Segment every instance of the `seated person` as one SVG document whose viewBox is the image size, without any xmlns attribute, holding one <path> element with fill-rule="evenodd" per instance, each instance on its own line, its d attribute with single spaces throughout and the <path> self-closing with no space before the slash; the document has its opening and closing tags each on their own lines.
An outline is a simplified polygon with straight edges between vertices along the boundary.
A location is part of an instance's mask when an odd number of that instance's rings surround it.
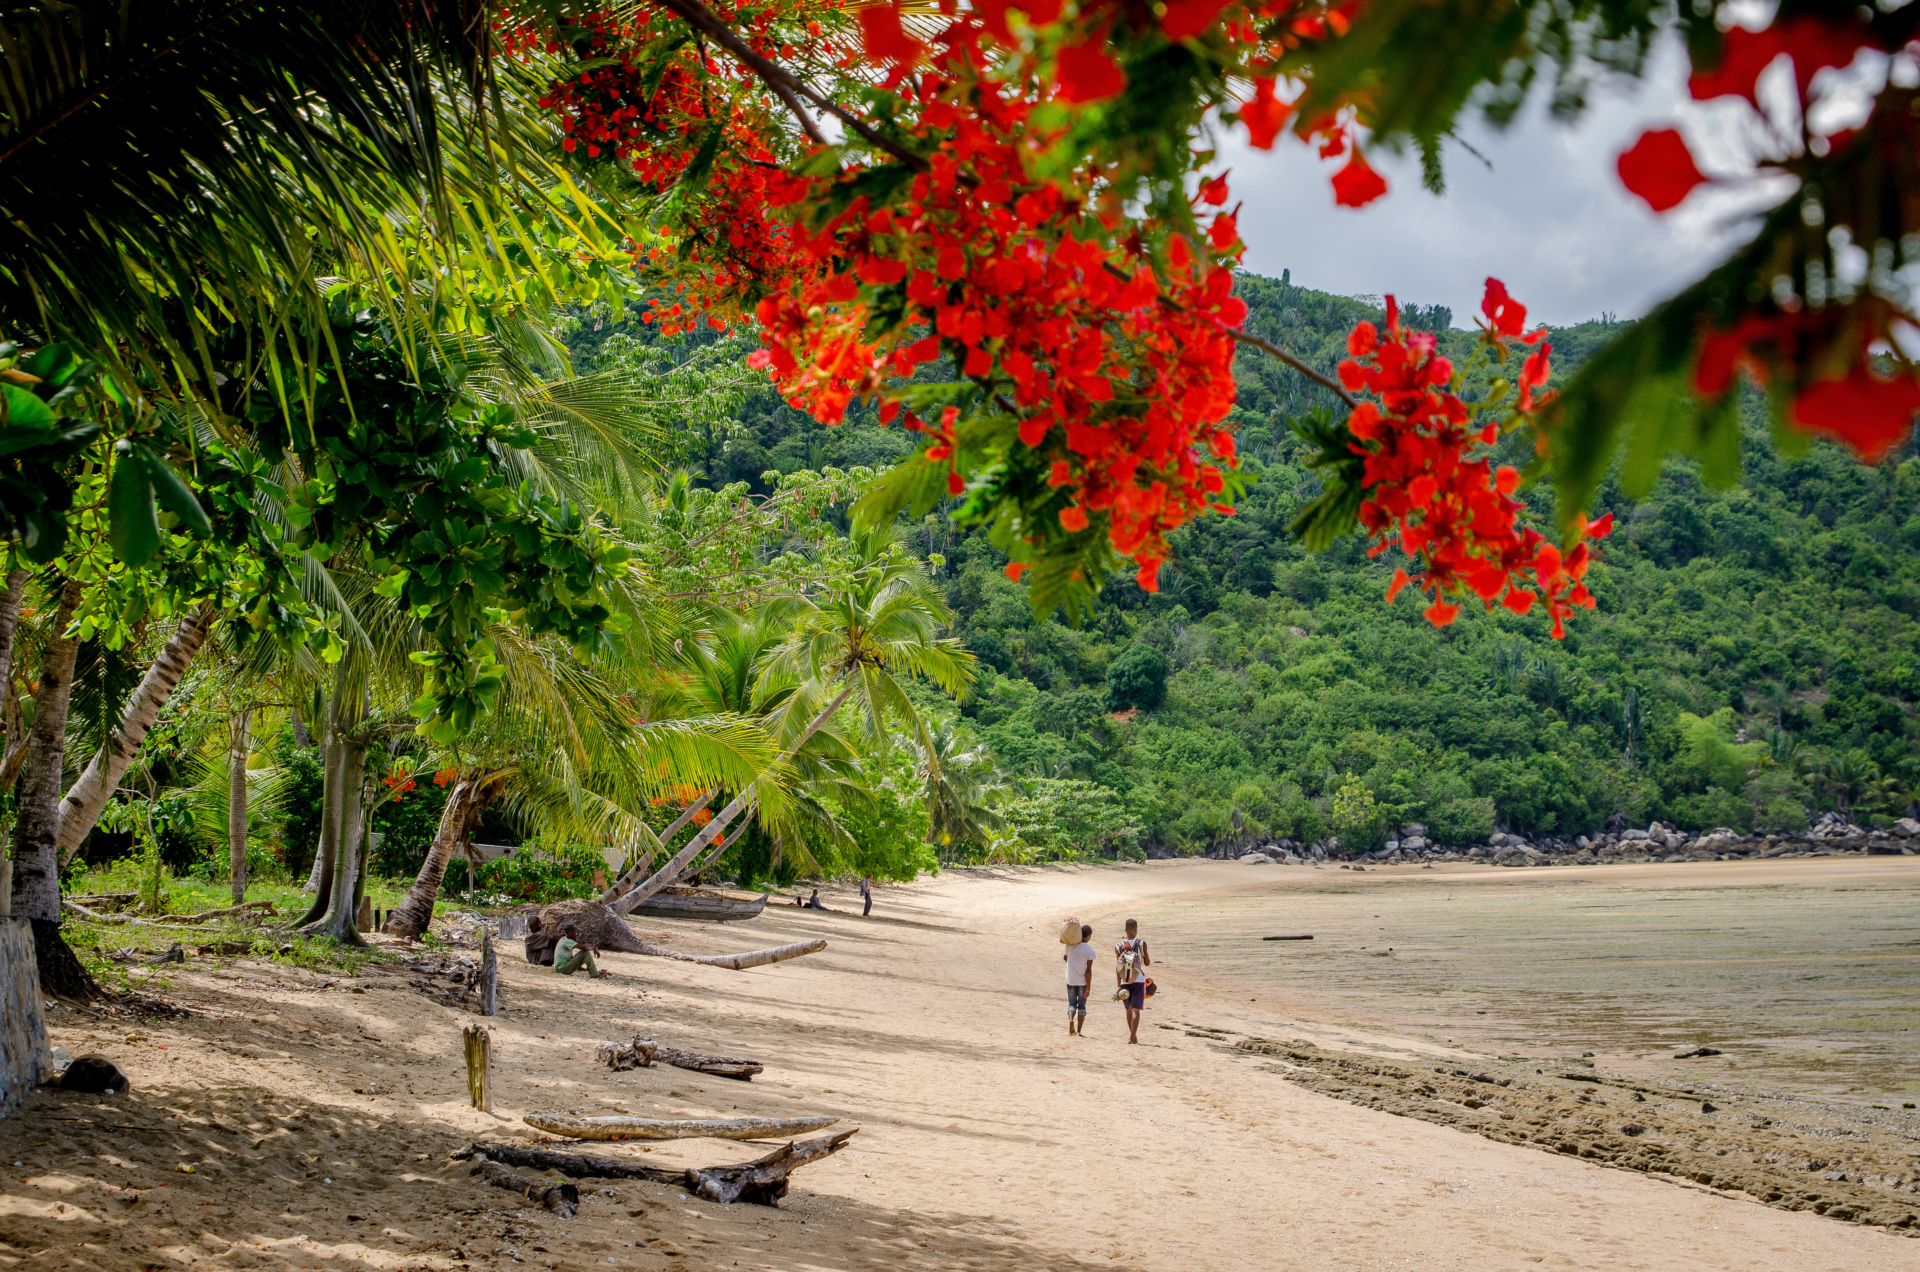
<svg viewBox="0 0 1920 1272">
<path fill-rule="evenodd" d="M 537 966 L 553 966 L 557 939 L 553 934 L 543 931 L 541 918 L 537 913 L 528 919 L 528 932 L 525 938 L 525 950 L 527 962 Z"/>
<path fill-rule="evenodd" d="M 812 892 L 812 894 L 804 908 L 823 910 L 828 909 L 824 905 L 819 897 L 817 887 Z"/>
<path fill-rule="evenodd" d="M 605 974 L 597 968 L 590 949 L 579 943 L 579 931 L 575 925 L 569 924 L 564 928 L 562 937 L 555 946 L 553 965 L 557 973 L 570 976 L 584 967 L 591 978 L 599 978 Z"/>
</svg>

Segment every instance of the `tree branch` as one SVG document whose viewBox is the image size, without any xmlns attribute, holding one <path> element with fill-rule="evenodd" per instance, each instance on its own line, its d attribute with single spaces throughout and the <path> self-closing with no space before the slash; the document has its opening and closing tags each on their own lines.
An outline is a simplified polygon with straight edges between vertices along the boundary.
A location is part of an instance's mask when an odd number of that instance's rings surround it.
<svg viewBox="0 0 1920 1272">
<path fill-rule="evenodd" d="M 1268 341 L 1245 331 L 1229 327 L 1222 323 L 1220 328 L 1236 340 L 1261 349 L 1332 392 L 1350 408 L 1358 407 L 1358 403 L 1339 383 L 1320 373 L 1295 355 Z"/>
<path fill-rule="evenodd" d="M 873 145 L 905 163 L 917 173 L 929 170 L 926 159 L 883 136 L 863 119 L 845 109 L 778 64 L 758 53 L 700 0 L 661 0 L 662 5 L 708 35 L 759 76 L 799 119 L 805 132 L 817 144 L 826 144 L 815 123 L 796 100 L 801 95 L 840 120 Z"/>
</svg>

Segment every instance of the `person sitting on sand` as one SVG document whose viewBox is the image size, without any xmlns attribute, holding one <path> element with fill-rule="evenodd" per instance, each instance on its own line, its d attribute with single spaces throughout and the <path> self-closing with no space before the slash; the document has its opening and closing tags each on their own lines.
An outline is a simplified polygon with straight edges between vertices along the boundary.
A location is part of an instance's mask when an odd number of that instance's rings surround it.
<svg viewBox="0 0 1920 1272">
<path fill-rule="evenodd" d="M 599 978 L 605 974 L 597 968 L 590 950 L 579 943 L 579 930 L 574 924 L 567 924 L 563 930 L 563 936 L 554 949 L 554 970 L 563 975 L 571 975 L 584 967 L 591 978 Z"/>
<path fill-rule="evenodd" d="M 1129 1043 L 1138 1043 L 1137 1031 L 1144 1005 L 1146 982 L 1145 968 L 1151 964 L 1146 942 L 1138 936 L 1138 926 L 1136 920 L 1130 919 L 1125 922 L 1126 939 L 1116 945 L 1118 991 L 1116 997 L 1125 999 L 1126 1016 L 1130 1034 Z"/>
<path fill-rule="evenodd" d="M 1089 941 L 1094 931 L 1090 925 L 1081 925 L 1079 943 L 1068 947 L 1063 956 L 1066 966 L 1066 983 L 1069 1011 L 1069 1036 L 1083 1034 L 1088 995 L 1091 987 L 1091 967 L 1096 959 L 1096 953 Z"/>
<path fill-rule="evenodd" d="M 537 966 L 551 966 L 554 960 L 555 939 L 552 934 L 544 931 L 541 918 L 537 913 L 528 917 L 528 931 L 525 938 L 525 951 L 527 962 Z"/>
<path fill-rule="evenodd" d="M 804 908 L 820 910 L 826 910 L 827 908 L 822 902 L 819 896 L 818 889 L 814 888 Z"/>
</svg>

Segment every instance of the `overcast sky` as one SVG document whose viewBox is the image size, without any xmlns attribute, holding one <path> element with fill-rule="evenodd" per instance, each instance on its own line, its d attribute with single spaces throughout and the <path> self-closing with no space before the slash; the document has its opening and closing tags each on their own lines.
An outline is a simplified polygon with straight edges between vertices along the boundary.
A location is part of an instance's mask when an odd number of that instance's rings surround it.
<svg viewBox="0 0 1920 1272">
<path fill-rule="evenodd" d="M 1672 45 L 1657 51 L 1648 80 L 1609 83 L 1596 90 L 1587 113 L 1572 126 L 1551 121 L 1537 103 L 1503 134 L 1476 120 L 1463 131 L 1492 167 L 1456 145 L 1447 149 L 1448 192 L 1438 198 L 1421 189 L 1416 156 L 1369 155 L 1392 186 L 1386 197 L 1363 209 L 1336 208 L 1328 181 L 1339 162 L 1321 161 L 1312 149 L 1285 139 L 1267 154 L 1240 145 L 1223 157 L 1233 166 L 1233 194 L 1245 203 L 1239 221 L 1251 271 L 1277 277 L 1288 268 L 1295 284 L 1342 295 L 1395 294 L 1408 303 L 1451 305 L 1455 326 L 1470 326 L 1488 276 L 1500 277 L 1536 320 L 1567 325 L 1610 313 L 1632 319 L 1706 272 L 1734 242 L 1750 233 L 1727 198 L 1702 190 L 1667 216 L 1657 216 L 1619 184 L 1614 161 L 1644 129 L 1682 122 L 1702 155 L 1712 154 L 1718 111 L 1687 102 L 1684 56 Z"/>
</svg>

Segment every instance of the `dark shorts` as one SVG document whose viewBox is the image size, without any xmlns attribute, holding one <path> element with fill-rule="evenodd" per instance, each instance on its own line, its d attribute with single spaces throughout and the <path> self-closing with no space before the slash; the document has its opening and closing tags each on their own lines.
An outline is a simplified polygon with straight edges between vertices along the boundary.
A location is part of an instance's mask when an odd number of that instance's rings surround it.
<svg viewBox="0 0 1920 1272">
<path fill-rule="evenodd" d="M 1077 1014 L 1082 1016 L 1086 1015 L 1088 990 L 1086 986 L 1067 985 L 1067 992 L 1070 1014 Z"/>
<path fill-rule="evenodd" d="M 1126 999 L 1126 1007 L 1131 1010 L 1142 1010 L 1144 1006 L 1145 990 L 1145 980 L 1125 986 L 1128 995 Z"/>
</svg>

